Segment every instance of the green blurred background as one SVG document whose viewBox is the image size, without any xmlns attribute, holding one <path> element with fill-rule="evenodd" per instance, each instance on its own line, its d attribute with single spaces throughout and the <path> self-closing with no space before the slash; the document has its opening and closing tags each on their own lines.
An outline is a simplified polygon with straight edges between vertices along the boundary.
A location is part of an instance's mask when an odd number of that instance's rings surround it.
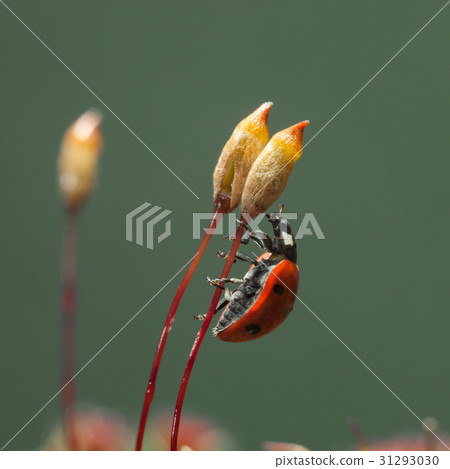
<svg viewBox="0 0 450 469">
<path fill-rule="evenodd" d="M 197 200 L 1 4 L 0 9 L 1 89 L 1 206 L 0 445 L 4 444 L 59 388 L 59 343 L 60 203 L 56 187 L 55 162 L 62 133 L 75 118 L 92 106 L 103 110 L 105 146 L 98 188 L 82 216 L 78 366 L 82 365 L 192 257 L 199 241 L 192 239 L 192 213 L 212 210 L 212 172 L 220 152 L 237 122 L 266 100 L 275 102 L 268 121 L 272 133 L 307 118 L 312 122 L 305 132 L 305 144 L 437 11 L 445 2 L 339 1 L 221 2 L 25 1 L 9 0 L 8 5 L 201 198 Z M 447 294 L 448 224 L 448 32 L 450 11 L 444 10 L 305 150 L 281 199 L 289 212 L 313 212 L 327 239 L 305 238 L 299 243 L 300 298 L 421 417 L 435 416 L 444 430 L 450 431 L 448 348 L 449 320 Z M 199 354 L 185 402 L 185 409 L 213 419 L 235 436 L 238 449 L 259 449 L 263 440 L 298 442 L 312 449 L 347 449 L 356 442 L 345 421 L 353 416 L 368 439 L 421 429 L 421 423 L 299 302 L 286 323 L 264 339 L 242 344 L 224 343 L 208 335 Z M 80 375 L 77 383 L 81 402 L 119 410 L 136 426 L 157 340 L 179 279 L 170 284 Z M 164 356 L 152 416 L 173 408 L 188 353 L 199 325 L 191 316 L 205 312 L 212 294 L 204 279 L 206 275 L 218 276 L 224 262 L 214 254 L 227 246 L 220 236 L 214 238 L 182 303 Z M 125 241 L 125 214 L 146 201 L 172 211 L 172 236 L 152 251 Z M 8 445 L 8 449 L 37 449 L 59 419 L 59 402 L 57 398 Z M 239 276 L 247 266 L 235 264 L 232 275 Z"/>
</svg>

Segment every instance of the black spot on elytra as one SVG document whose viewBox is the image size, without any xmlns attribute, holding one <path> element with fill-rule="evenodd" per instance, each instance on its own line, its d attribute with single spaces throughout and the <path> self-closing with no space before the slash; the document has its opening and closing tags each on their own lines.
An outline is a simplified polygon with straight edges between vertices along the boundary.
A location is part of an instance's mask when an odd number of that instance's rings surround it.
<svg viewBox="0 0 450 469">
<path fill-rule="evenodd" d="M 246 326 L 246 331 L 247 329 L 248 334 L 253 335 L 257 334 L 261 329 L 261 326 L 257 324 L 250 324 Z"/>
<path fill-rule="evenodd" d="M 278 295 L 282 295 L 284 292 L 284 287 L 282 285 L 278 284 L 275 284 L 273 288 L 274 292 Z"/>
</svg>

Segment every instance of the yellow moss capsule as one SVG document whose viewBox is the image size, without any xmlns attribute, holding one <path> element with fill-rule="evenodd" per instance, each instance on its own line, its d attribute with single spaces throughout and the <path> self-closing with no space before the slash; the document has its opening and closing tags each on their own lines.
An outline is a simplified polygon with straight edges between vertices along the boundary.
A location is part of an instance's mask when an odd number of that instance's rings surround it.
<svg viewBox="0 0 450 469">
<path fill-rule="evenodd" d="M 264 212 L 276 201 L 283 191 L 295 164 L 301 155 L 302 151 L 302 142 L 304 129 L 309 123 L 309 121 L 304 121 L 281 131 L 274 135 L 264 149 L 257 158 L 251 168 L 246 181 L 242 196 L 242 212 L 253 218 L 259 214 Z"/>
<path fill-rule="evenodd" d="M 220 156 L 213 175 L 214 193 L 214 205 L 217 206 L 218 202 L 221 197 L 226 197 L 230 199 L 230 205 L 229 212 L 235 209 L 240 202 L 245 182 L 250 169 L 253 163 L 268 142 L 269 138 L 269 132 L 267 124 L 268 115 L 273 103 L 267 102 L 262 105 L 237 125 L 232 135 L 224 147 Z"/>
<path fill-rule="evenodd" d="M 65 206 L 68 211 L 77 211 L 89 196 L 95 184 L 99 157 L 103 146 L 103 142 L 100 130 L 101 118 L 99 111 L 91 110 L 85 113 L 74 122 L 68 129 L 63 138 L 58 161 L 59 179 L 59 184 Z"/>
</svg>

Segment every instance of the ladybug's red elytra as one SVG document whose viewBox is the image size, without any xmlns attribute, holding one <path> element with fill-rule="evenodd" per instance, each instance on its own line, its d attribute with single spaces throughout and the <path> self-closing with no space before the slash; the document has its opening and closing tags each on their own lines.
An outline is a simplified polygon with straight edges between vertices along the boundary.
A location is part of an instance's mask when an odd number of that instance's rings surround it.
<svg viewBox="0 0 450 469">
<path fill-rule="evenodd" d="M 253 264 L 245 275 L 243 279 L 225 278 L 213 280 L 207 279 L 211 285 L 225 290 L 225 295 L 215 312 L 225 308 L 217 324 L 213 329 L 213 335 L 222 340 L 230 342 L 242 342 L 256 339 L 265 335 L 273 330 L 281 324 L 292 310 L 296 297 L 299 278 L 299 270 L 296 263 L 297 257 L 296 245 L 292 231 L 286 219 L 282 217 L 282 206 L 279 213 L 266 214 L 267 219 L 273 226 L 274 238 L 261 231 L 252 231 L 242 223 L 246 231 L 240 243 L 247 244 L 250 239 L 267 252 L 255 259 L 238 252 L 236 258 Z M 233 292 L 223 286 L 227 282 L 240 285 Z M 227 257 L 221 251 L 219 257 Z"/>
</svg>

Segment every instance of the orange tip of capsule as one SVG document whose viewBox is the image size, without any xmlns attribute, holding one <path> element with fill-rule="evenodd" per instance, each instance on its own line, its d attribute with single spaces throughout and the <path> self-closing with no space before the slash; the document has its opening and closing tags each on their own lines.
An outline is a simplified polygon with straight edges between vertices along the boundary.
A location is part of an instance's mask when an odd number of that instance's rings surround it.
<svg viewBox="0 0 450 469">
<path fill-rule="evenodd" d="M 274 135 L 269 144 L 274 148 L 278 148 L 284 156 L 280 160 L 283 164 L 290 163 L 292 164 L 296 162 L 301 155 L 302 151 L 303 130 L 309 125 L 310 121 L 305 120 L 283 130 Z"/>
<path fill-rule="evenodd" d="M 239 129 L 256 135 L 268 140 L 269 134 L 267 124 L 269 112 L 274 103 L 271 102 L 266 102 L 261 105 L 251 114 L 240 122 L 237 127 Z"/>
<path fill-rule="evenodd" d="M 73 143 L 95 147 L 97 150 L 102 144 L 102 138 L 99 130 L 102 119 L 102 113 L 95 109 L 91 109 L 78 118 L 69 128 L 66 134 L 66 138 Z"/>
</svg>

